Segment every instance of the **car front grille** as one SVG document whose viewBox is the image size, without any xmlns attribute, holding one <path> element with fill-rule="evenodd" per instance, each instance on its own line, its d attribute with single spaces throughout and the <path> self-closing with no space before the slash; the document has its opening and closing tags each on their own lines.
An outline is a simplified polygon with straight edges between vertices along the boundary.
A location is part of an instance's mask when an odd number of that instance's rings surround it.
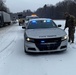
<svg viewBox="0 0 76 75">
<path fill-rule="evenodd" d="M 48 50 L 55 50 L 60 46 L 61 42 L 61 38 L 52 38 L 50 39 L 36 39 L 34 40 L 35 42 L 36 47 L 41 51 Z"/>
</svg>

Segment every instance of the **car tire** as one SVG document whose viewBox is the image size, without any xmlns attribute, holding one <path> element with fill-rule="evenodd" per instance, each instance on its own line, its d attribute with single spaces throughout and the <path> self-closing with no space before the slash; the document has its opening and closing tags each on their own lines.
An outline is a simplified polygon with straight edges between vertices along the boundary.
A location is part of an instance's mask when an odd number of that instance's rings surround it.
<svg viewBox="0 0 76 75">
<path fill-rule="evenodd" d="M 25 48 L 24 51 L 26 53 L 28 53 Z"/>
<path fill-rule="evenodd" d="M 28 53 L 26 50 L 25 46 L 24 48 L 24 52 L 27 53 Z"/>
<path fill-rule="evenodd" d="M 24 52 L 27 53 L 28 53 L 26 50 L 25 46 L 25 42 L 24 45 Z"/>
<path fill-rule="evenodd" d="M 66 49 L 61 52 L 66 52 L 68 50 Z"/>
</svg>

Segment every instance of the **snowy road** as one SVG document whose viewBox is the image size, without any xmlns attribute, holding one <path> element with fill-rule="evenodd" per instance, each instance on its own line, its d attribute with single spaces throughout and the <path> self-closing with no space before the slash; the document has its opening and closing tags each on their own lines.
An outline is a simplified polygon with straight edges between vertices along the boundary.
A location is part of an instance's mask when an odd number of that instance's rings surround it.
<svg viewBox="0 0 76 75">
<path fill-rule="evenodd" d="M 68 48 L 66 52 L 57 53 L 45 54 L 32 55 L 26 54 L 24 52 L 24 38 L 23 36 L 24 30 L 17 24 L 14 25 L 2 28 L 0 28 L 0 75 L 76 75 L 76 35 L 75 38 L 75 43 L 73 44 L 68 44 Z M 62 25 L 64 25 L 64 21 L 62 21 L 61 20 Z M 61 22 L 60 21 L 58 22 L 57 20 L 57 23 Z M 66 31 L 67 33 L 67 30 Z"/>
</svg>

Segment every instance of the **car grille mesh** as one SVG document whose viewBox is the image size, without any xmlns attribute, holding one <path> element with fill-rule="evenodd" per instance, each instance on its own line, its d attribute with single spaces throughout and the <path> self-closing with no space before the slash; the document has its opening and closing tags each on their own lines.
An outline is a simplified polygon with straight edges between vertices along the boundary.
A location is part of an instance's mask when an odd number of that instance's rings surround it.
<svg viewBox="0 0 76 75">
<path fill-rule="evenodd" d="M 52 38 L 50 39 L 36 39 L 34 40 L 35 42 L 36 47 L 41 51 L 48 50 L 55 50 L 60 46 L 61 42 L 61 38 Z M 42 42 L 43 41 L 45 42 Z"/>
</svg>

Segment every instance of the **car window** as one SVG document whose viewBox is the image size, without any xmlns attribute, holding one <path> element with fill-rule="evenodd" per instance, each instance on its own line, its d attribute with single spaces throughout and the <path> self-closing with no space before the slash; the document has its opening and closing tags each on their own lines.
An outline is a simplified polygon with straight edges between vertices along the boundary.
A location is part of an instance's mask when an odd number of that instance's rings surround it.
<svg viewBox="0 0 76 75">
<path fill-rule="evenodd" d="M 51 20 L 32 20 L 31 22 L 30 20 L 28 27 L 26 28 L 30 29 L 34 29 L 43 28 L 56 28 L 58 26 Z"/>
<path fill-rule="evenodd" d="M 33 16 L 35 17 L 31 16 L 27 16 L 29 17 L 26 17 L 26 21 L 29 21 L 31 19 L 35 19 L 39 17 L 37 16 Z"/>
</svg>

